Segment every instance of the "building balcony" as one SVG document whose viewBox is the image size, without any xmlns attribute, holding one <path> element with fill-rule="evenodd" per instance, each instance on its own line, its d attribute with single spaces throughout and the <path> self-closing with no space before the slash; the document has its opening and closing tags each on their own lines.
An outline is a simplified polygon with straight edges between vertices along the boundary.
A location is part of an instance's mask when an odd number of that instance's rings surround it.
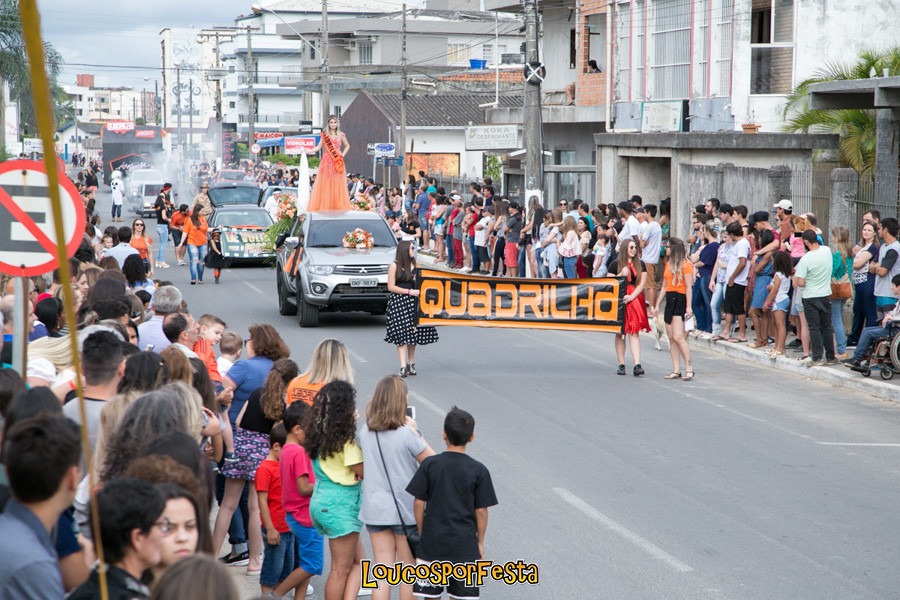
<svg viewBox="0 0 900 600">
<path fill-rule="evenodd" d="M 257 114 L 253 123 L 271 126 L 290 125 L 294 126 L 304 119 L 304 113 L 300 112 L 287 112 L 278 114 Z M 246 125 L 249 121 L 249 116 L 246 114 L 238 114 L 238 123 Z"/>
</svg>

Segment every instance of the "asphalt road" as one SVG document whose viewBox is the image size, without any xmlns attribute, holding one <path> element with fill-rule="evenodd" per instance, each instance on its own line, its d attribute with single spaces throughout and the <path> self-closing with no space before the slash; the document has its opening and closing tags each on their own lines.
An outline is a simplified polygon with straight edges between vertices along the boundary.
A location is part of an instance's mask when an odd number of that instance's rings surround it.
<svg viewBox="0 0 900 600">
<path fill-rule="evenodd" d="M 421 430 L 438 451 L 443 413 L 456 404 L 476 417 L 476 438 L 468 450 L 491 470 L 500 505 L 491 509 L 486 544 L 487 558 L 497 562 L 518 560 L 539 565 L 540 585 L 510 587 L 489 582 L 481 596 L 504 599 L 557 598 L 676 599 L 885 599 L 898 597 L 900 475 L 900 411 L 897 406 L 811 380 L 705 352 L 695 352 L 696 380 L 688 383 L 663 381 L 670 368 L 668 353 L 654 351 L 649 340 L 643 341 L 645 377 L 616 377 L 612 337 L 606 334 L 444 327 L 439 344 L 421 348 L 416 360 L 419 376 L 407 379 Z M 226 269 L 220 285 L 190 286 L 186 266 L 156 273 L 180 285 L 195 316 L 212 311 L 242 334 L 255 321 L 276 325 L 302 369 L 308 364 L 314 345 L 330 336 L 348 345 L 355 370 L 360 414 L 380 377 L 396 371 L 396 351 L 384 341 L 384 318 L 360 314 L 323 314 L 319 329 L 300 329 L 295 318 L 277 314 L 273 271 L 262 268 Z M 316 598 L 321 598 L 322 578 L 315 578 Z M 248 597 L 256 581 L 245 581 Z"/>
</svg>

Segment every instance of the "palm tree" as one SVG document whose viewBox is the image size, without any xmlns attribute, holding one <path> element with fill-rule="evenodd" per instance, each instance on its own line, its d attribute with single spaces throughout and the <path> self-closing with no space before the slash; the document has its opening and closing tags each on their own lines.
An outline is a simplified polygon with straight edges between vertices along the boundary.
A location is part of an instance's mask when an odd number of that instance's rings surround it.
<svg viewBox="0 0 900 600">
<path fill-rule="evenodd" d="M 0 0 L 0 81 L 7 83 L 10 88 L 10 96 L 20 102 L 20 111 L 24 114 L 34 114 L 33 105 L 31 101 L 31 84 L 17 0 Z M 50 80 L 55 82 L 62 64 L 62 57 L 51 44 L 44 42 L 44 54 L 45 64 Z M 5 96 L 0 89 L 0 135 L 5 143 L 6 126 L 5 119 Z M 0 142 L 0 148 L 6 145 Z"/>
<path fill-rule="evenodd" d="M 861 174 L 873 172 L 875 165 L 875 133 L 876 119 L 874 110 L 849 109 L 833 110 L 809 110 L 808 105 L 808 89 L 812 84 L 842 80 L 866 79 L 872 77 L 872 72 L 881 75 L 886 68 L 890 75 L 900 75 L 900 46 L 878 51 L 869 50 L 862 52 L 856 62 L 851 64 L 829 61 L 809 78 L 799 83 L 788 97 L 784 110 L 785 123 L 784 130 L 791 132 L 814 132 L 835 133 L 840 135 L 841 160 Z"/>
</svg>

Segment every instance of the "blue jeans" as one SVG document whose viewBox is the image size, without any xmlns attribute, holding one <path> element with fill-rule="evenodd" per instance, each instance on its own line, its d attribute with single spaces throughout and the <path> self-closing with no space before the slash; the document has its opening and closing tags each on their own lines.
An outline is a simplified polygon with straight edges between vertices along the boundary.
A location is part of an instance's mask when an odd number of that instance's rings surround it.
<svg viewBox="0 0 900 600">
<path fill-rule="evenodd" d="M 864 328 L 853 356 L 853 360 L 861 361 L 870 350 L 870 346 L 879 338 L 888 337 L 891 329 L 878 326 Z"/>
<path fill-rule="evenodd" d="M 832 325 L 836 341 L 836 346 L 835 350 L 837 354 L 845 354 L 847 345 L 847 336 L 845 330 L 842 316 L 844 307 L 846 303 L 846 299 L 837 300 L 831 299 L 831 313 Z"/>
<path fill-rule="evenodd" d="M 699 289 L 702 302 L 693 305 L 694 311 L 697 315 L 697 321 L 698 329 L 706 332 L 711 333 L 713 324 L 712 318 L 711 303 L 713 293 L 708 287 L 712 276 L 700 276 Z M 700 316 L 702 310 L 703 318 L 703 325 L 701 326 Z"/>
<path fill-rule="evenodd" d="M 726 287 L 725 283 L 716 283 L 715 289 L 710 302 L 710 308 L 712 333 L 719 335 L 730 336 L 730 332 L 721 332 L 722 322 L 722 315 L 721 308 L 724 301 L 725 291 Z"/>
<path fill-rule="evenodd" d="M 187 244 L 187 250 L 190 262 L 190 270 L 191 280 L 193 281 L 197 280 L 202 281 L 203 277 L 205 260 L 207 253 L 207 245 L 197 246 Z"/>
<path fill-rule="evenodd" d="M 239 502 L 238 509 L 233 515 L 228 531 L 228 539 L 230 544 L 235 547 L 237 552 L 242 552 L 247 551 L 247 536 L 246 529 L 249 518 L 248 500 L 249 486 L 245 485 Z M 215 482 L 215 495 L 217 503 L 221 504 L 224 495 L 225 479 L 223 475 L 217 474 Z"/>
<path fill-rule="evenodd" d="M 115 219 L 116 218 L 121 218 L 122 206 L 121 204 L 112 204 L 111 213 L 111 218 Z"/>
<path fill-rule="evenodd" d="M 702 293 L 700 288 L 702 284 L 701 279 L 698 277 L 695 279 L 691 289 L 692 307 L 695 318 L 695 326 L 698 331 L 706 331 L 709 319 L 708 310 L 704 304 Z"/>
<path fill-rule="evenodd" d="M 571 278 L 573 279 L 577 277 L 576 265 L 576 261 L 581 257 L 577 256 L 574 256 L 572 257 L 563 257 L 563 266 L 565 278 Z"/>
<path fill-rule="evenodd" d="M 870 276 L 867 281 L 855 286 L 855 292 L 853 308 L 853 320 L 850 334 L 847 341 L 855 345 L 864 327 L 873 327 L 878 325 L 878 318 L 876 310 L 876 303 L 874 293 L 874 277 Z"/>
<path fill-rule="evenodd" d="M 526 259 L 527 255 L 526 251 L 526 247 L 523 245 L 520 249 L 517 257 L 518 275 L 520 277 L 526 277 Z M 536 274 L 532 274 L 533 278 Z"/>
<path fill-rule="evenodd" d="M 446 237 L 446 243 L 447 261 L 447 265 L 452 267 L 456 262 L 454 253 L 452 236 L 448 235 Z"/>
<path fill-rule="evenodd" d="M 168 225 L 158 223 L 156 226 L 156 230 L 160 241 L 157 253 L 157 262 L 164 262 L 164 257 L 168 239 Z"/>
<path fill-rule="evenodd" d="M 468 237 L 468 247 L 470 251 L 472 268 L 472 272 L 476 272 L 480 270 L 480 261 L 475 244 L 474 237 Z"/>
<path fill-rule="evenodd" d="M 542 264 L 542 260 L 543 248 L 536 244 L 534 246 L 534 249 L 536 261 L 538 268 L 538 273 L 533 275 L 540 278 L 549 278 L 549 269 Z"/>
<path fill-rule="evenodd" d="M 262 526 L 262 534 L 264 542 L 264 558 L 260 574 L 260 585 L 266 587 L 275 587 L 287 578 L 293 570 L 295 561 L 295 547 L 294 536 L 289 532 L 280 534 L 280 544 L 271 546 L 266 540 L 266 529 Z"/>
</svg>

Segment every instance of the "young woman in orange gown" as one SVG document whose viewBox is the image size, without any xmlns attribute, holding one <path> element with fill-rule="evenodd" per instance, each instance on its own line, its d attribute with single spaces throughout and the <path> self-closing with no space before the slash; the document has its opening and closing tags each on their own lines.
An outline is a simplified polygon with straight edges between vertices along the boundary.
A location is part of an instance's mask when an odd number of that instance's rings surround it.
<svg viewBox="0 0 900 600">
<path fill-rule="evenodd" d="M 338 121 L 335 116 L 329 116 L 327 123 L 327 128 L 322 134 L 320 141 L 311 152 L 317 152 L 322 149 L 322 157 L 310 198 L 308 207 L 308 211 L 346 210 L 350 209 L 349 195 L 347 187 L 346 172 L 343 157 L 349 151 L 350 146 L 345 135 L 339 128 Z"/>
</svg>

